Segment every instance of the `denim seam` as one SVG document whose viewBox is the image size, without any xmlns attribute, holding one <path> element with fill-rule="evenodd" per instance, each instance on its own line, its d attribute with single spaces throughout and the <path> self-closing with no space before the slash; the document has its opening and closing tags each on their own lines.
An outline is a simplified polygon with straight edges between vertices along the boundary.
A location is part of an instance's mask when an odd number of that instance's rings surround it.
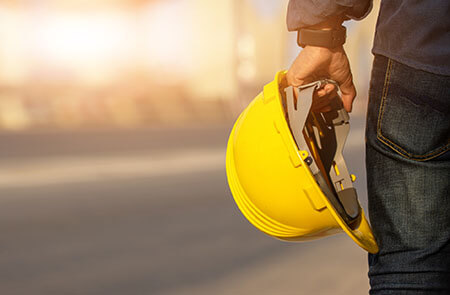
<svg viewBox="0 0 450 295">
<path fill-rule="evenodd" d="M 437 150 L 428 153 L 424 155 L 417 155 L 409 153 L 399 146 L 384 136 L 381 131 L 381 123 L 383 119 L 385 102 L 388 94 L 390 78 L 393 66 L 392 60 L 389 57 L 385 77 L 379 111 L 377 126 L 377 137 L 380 141 L 400 155 L 406 158 L 417 161 L 425 161 L 431 159 L 440 155 L 448 151 L 450 147 L 450 143 L 448 143 L 442 147 Z"/>
</svg>

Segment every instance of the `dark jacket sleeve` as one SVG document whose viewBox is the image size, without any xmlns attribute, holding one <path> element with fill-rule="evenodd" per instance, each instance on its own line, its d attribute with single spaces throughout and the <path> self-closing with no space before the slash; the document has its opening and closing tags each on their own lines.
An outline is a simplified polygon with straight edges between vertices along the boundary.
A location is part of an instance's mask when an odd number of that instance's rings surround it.
<svg viewBox="0 0 450 295">
<path fill-rule="evenodd" d="M 369 13 L 372 8 L 372 0 L 289 0 L 287 15 L 287 25 L 289 31 L 294 31 L 304 27 L 312 26 L 326 20 L 326 19 L 337 15 L 344 14 L 350 18 L 358 20 L 364 18 Z"/>
</svg>

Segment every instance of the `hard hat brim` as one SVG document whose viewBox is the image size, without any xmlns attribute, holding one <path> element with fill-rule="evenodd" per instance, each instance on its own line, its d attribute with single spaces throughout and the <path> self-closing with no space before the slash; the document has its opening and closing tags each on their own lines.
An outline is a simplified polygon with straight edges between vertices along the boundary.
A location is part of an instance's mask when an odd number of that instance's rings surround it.
<svg viewBox="0 0 450 295">
<path fill-rule="evenodd" d="M 247 198 L 237 176 L 234 162 L 233 138 L 237 123 L 236 122 L 231 132 L 226 155 L 227 178 L 229 183 L 230 189 L 238 207 L 249 222 L 257 228 L 261 229 L 268 234 L 284 240 L 296 240 L 297 236 L 305 234 L 295 228 L 280 223 L 267 216 L 257 208 L 252 206 L 250 202 L 245 202 Z M 378 247 L 374 237 L 371 232 L 370 226 L 365 216 L 364 211 L 361 212 L 361 221 L 358 227 L 354 229 L 350 228 L 331 203 L 323 193 L 320 195 L 329 211 L 342 230 L 356 243 L 362 248 L 371 253 L 378 253 Z M 323 236 L 331 234 L 338 233 L 332 229 Z M 308 240 L 307 237 L 303 237 L 302 240 Z M 317 237 L 313 237 L 312 239 L 317 239 Z"/>
</svg>

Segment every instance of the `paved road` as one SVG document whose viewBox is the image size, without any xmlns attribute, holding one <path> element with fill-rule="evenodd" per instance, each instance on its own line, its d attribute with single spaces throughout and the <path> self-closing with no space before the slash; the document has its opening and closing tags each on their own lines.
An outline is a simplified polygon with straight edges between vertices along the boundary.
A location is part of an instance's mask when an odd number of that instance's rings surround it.
<svg viewBox="0 0 450 295">
<path fill-rule="evenodd" d="M 248 224 L 233 204 L 226 182 L 222 149 L 226 140 L 227 128 L 211 128 L 172 130 L 99 131 L 69 135 L 62 133 L 34 133 L 26 135 L 0 135 L 0 176 L 9 177 L 11 185 L 0 181 L 0 294 L 109 294 L 363 294 L 367 293 L 366 255 L 345 236 L 341 235 L 315 242 L 295 244 L 283 243 L 263 235 Z M 169 163 L 173 169 L 164 173 L 154 173 L 154 169 L 142 169 L 142 166 L 160 167 L 161 161 Z M 67 171 L 60 166 L 70 162 L 74 178 L 63 177 Z M 361 159 L 353 153 L 351 166 L 358 166 Z M 125 174 L 120 172 L 124 165 L 129 168 Z M 175 163 L 169 159 L 179 156 Z"/>
</svg>

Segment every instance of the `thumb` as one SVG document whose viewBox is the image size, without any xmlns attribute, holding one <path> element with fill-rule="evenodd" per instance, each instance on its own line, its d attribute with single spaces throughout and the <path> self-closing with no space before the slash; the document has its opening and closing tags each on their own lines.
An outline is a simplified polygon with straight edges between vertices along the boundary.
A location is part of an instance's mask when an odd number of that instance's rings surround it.
<svg viewBox="0 0 450 295">
<path fill-rule="evenodd" d="M 352 110 L 352 105 L 354 100 L 356 96 L 356 89 L 353 83 L 352 76 L 350 75 L 349 79 L 348 79 L 343 83 L 340 85 L 340 89 L 342 94 L 342 100 L 344 107 L 347 112 L 351 112 Z"/>
</svg>

